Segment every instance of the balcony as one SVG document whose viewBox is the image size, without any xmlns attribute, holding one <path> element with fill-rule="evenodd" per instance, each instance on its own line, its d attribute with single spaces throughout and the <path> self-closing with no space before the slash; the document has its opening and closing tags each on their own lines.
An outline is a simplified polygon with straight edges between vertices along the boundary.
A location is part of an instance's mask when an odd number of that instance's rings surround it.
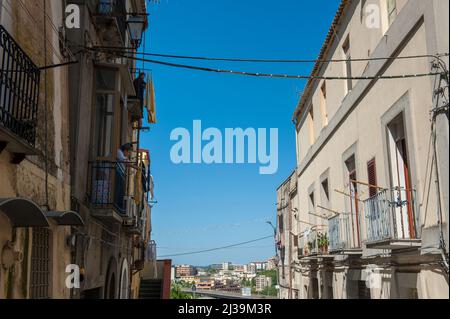
<svg viewBox="0 0 450 319">
<path fill-rule="evenodd" d="M 303 238 L 302 242 L 303 246 L 303 256 L 315 257 L 323 257 L 329 255 L 329 241 L 327 232 L 316 227 L 308 232 L 303 234 Z"/>
<path fill-rule="evenodd" d="M 110 221 L 121 223 L 129 218 L 132 213 L 131 208 L 130 199 L 127 195 L 127 183 L 129 175 L 129 170 L 124 163 L 104 161 L 90 162 L 90 172 L 91 180 L 89 192 L 88 192 L 90 204 L 92 209 L 92 214 L 96 217 Z"/>
<path fill-rule="evenodd" d="M 134 122 L 142 120 L 144 116 L 143 109 L 143 101 L 142 101 L 136 97 L 132 96 L 128 96 L 127 103 L 127 107 L 131 118 L 131 122 Z"/>
<path fill-rule="evenodd" d="M 100 37 L 104 46 L 119 47 L 124 47 L 126 43 L 127 23 L 127 19 L 126 2 L 122 0 L 99 0 L 96 5 L 95 12 L 92 14 L 94 23 L 97 27 Z"/>
<path fill-rule="evenodd" d="M 5 149 L 14 155 L 12 163 L 16 164 L 20 163 L 27 155 L 33 155 L 37 154 L 35 146 L 39 92 L 40 73 L 39 69 L 15 41 L 2 25 L 0 25 L 0 56 L 1 54 L 0 66 L 0 153 Z"/>
<path fill-rule="evenodd" d="M 366 239 L 365 241 L 367 248 L 396 250 L 394 249 L 416 248 L 420 248 L 421 242 L 417 235 L 416 217 L 419 213 L 419 209 L 416 203 L 416 194 L 414 190 L 408 190 L 401 188 L 383 190 L 364 202 L 366 231 Z"/>
<path fill-rule="evenodd" d="M 362 254 L 361 246 L 356 243 L 357 241 L 354 237 L 351 230 L 351 214 L 341 214 L 333 217 L 328 220 L 329 237 L 329 250 L 330 254 L 344 254 L 348 255 L 353 254 Z"/>
</svg>

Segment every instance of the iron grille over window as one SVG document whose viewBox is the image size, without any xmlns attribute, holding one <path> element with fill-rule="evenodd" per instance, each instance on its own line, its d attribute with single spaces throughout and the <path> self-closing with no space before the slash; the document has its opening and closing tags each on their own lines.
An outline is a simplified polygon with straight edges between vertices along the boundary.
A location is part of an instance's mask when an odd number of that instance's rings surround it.
<svg viewBox="0 0 450 319">
<path fill-rule="evenodd" d="M 49 299 L 50 275 L 50 231 L 46 228 L 34 228 L 33 231 L 32 254 L 31 265 L 31 274 L 30 297 L 33 299 Z"/>
<path fill-rule="evenodd" d="M 36 122 L 38 106 L 40 71 L 39 69 L 15 41 L 2 25 L 0 25 L 0 125 L 2 125 L 34 147 L 35 146 L 36 126 Z"/>
</svg>

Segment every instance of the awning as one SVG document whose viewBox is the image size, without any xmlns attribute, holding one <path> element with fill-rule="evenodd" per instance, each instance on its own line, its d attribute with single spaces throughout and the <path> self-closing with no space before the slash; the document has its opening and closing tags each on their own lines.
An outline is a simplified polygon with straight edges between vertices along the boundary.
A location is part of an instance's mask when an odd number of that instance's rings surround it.
<svg viewBox="0 0 450 319">
<path fill-rule="evenodd" d="M 26 227 L 48 227 L 49 225 L 48 221 L 44 213 L 40 207 L 30 200 L 23 198 L 19 198 L 0 198 L 0 212 L 4 213 L 8 217 L 11 222 L 12 226 L 17 228 Z"/>
<path fill-rule="evenodd" d="M 48 212 L 45 212 L 46 217 L 49 218 L 53 219 L 58 225 L 63 226 L 82 226 L 84 225 L 84 221 L 78 213 L 71 211 L 60 212 L 56 211 L 52 211 Z"/>
</svg>

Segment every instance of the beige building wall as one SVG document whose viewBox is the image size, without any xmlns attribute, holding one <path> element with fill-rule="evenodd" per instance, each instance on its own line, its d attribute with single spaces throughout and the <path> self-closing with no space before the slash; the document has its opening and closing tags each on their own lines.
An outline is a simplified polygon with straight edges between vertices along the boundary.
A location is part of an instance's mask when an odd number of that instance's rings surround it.
<svg viewBox="0 0 450 319">
<path fill-rule="evenodd" d="M 431 183 L 429 200 L 425 196 L 428 185 L 427 173 L 428 151 L 431 131 L 430 112 L 433 106 L 433 93 L 434 75 L 406 79 L 353 80 L 349 91 L 347 81 L 319 80 L 312 81 L 300 103 L 295 115 L 297 121 L 297 157 L 299 218 L 316 225 L 328 225 L 329 212 L 316 206 L 321 205 L 338 212 L 349 212 L 350 198 L 336 191 L 348 191 L 348 177 L 344 163 L 350 154 L 355 154 L 357 180 L 365 182 L 369 180 L 367 162 L 375 157 L 377 185 L 386 188 L 392 187 L 390 174 L 387 124 L 403 111 L 411 176 L 411 187 L 416 190 L 416 200 L 419 205 L 419 212 L 417 227 L 422 239 L 422 249 L 408 257 L 405 251 L 398 256 L 391 255 L 391 250 L 369 249 L 365 247 L 367 220 L 363 215 L 360 223 L 363 246 L 363 256 L 357 260 L 363 268 L 371 264 L 382 278 L 381 286 L 370 290 L 370 298 L 448 298 L 448 286 L 443 269 L 436 262 L 441 259 L 438 251 L 437 202 L 435 185 Z M 387 2 L 382 0 L 367 0 L 366 4 L 377 5 L 381 13 L 381 28 L 367 28 L 365 21 L 367 14 L 359 1 L 343 1 L 343 9 L 334 27 L 334 35 L 322 58 L 338 60 L 345 58 L 344 48 L 349 44 L 351 58 L 367 58 L 422 55 L 448 52 L 448 32 L 441 30 L 448 28 L 448 1 L 396 0 L 396 13 L 389 26 L 387 11 Z M 329 284 L 334 298 L 361 298 L 362 284 L 366 279 L 364 271 L 349 268 L 348 264 L 336 257 L 332 273 L 326 270 L 324 263 L 306 264 L 300 260 L 300 268 L 305 274 L 295 276 L 295 285 L 299 286 L 301 298 L 326 298 L 330 293 Z M 431 72 L 430 64 L 432 57 L 400 60 L 355 61 L 351 63 L 352 76 L 420 74 Z M 346 62 L 324 63 L 317 70 L 317 75 L 332 77 L 337 76 L 346 76 Z M 329 199 L 327 203 L 321 196 L 321 182 L 324 175 L 328 177 Z M 383 252 L 400 263 L 398 267 L 381 267 L 386 259 L 379 259 Z M 314 190 L 315 205 L 314 214 L 327 214 L 324 219 L 310 214 L 309 195 Z M 360 184 L 358 188 L 359 197 L 364 200 L 370 197 L 368 187 Z M 443 223 L 448 244 L 448 204 L 444 209 Z M 313 284 L 318 286 L 318 294 L 313 296 L 310 288 Z M 448 162 L 445 177 L 442 182 L 448 188 Z M 300 223 L 297 233 L 302 234 L 306 228 Z M 435 252 L 430 255 L 423 255 L 430 250 Z M 415 266 L 405 266 L 409 262 Z M 448 150 L 448 132 L 446 137 Z"/>
<path fill-rule="evenodd" d="M 298 229 L 298 224 L 296 215 L 298 210 L 297 189 L 297 180 L 295 172 L 277 189 L 277 238 L 279 245 L 282 249 L 279 253 L 278 273 L 280 290 L 279 291 L 279 297 L 282 299 L 293 299 L 299 294 L 295 279 L 298 275 L 295 270 L 295 265 L 297 258 L 297 249 L 298 243 L 296 240 Z"/>
</svg>

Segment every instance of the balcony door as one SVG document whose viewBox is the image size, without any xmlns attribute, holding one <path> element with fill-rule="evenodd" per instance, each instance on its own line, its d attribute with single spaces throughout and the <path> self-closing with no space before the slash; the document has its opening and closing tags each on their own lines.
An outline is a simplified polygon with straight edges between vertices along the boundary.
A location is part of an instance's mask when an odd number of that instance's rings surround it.
<svg viewBox="0 0 450 319">
<path fill-rule="evenodd" d="M 393 195 L 395 215 L 394 231 L 399 239 L 411 239 L 416 237 L 415 228 L 413 204 L 413 195 L 408 154 L 407 141 L 404 124 L 403 114 L 401 114 L 388 124 L 388 136 L 389 158 L 391 184 Z"/>
<path fill-rule="evenodd" d="M 348 196 L 350 211 L 350 218 L 351 234 L 352 248 L 357 248 L 361 247 L 361 233 L 360 229 L 361 225 L 360 222 L 359 201 L 358 186 L 356 182 L 357 180 L 356 164 L 354 154 L 345 162 L 346 166 L 348 175 L 348 184 L 349 198 Z"/>
<path fill-rule="evenodd" d="M 95 116 L 93 122 L 92 158 L 91 171 L 92 176 L 91 187 L 91 199 L 93 204 L 101 206 L 110 206 L 112 205 L 122 213 L 125 211 L 125 206 L 124 199 L 126 191 L 126 175 L 125 166 L 121 163 L 117 163 L 117 156 L 118 150 L 121 144 L 122 120 L 123 109 L 121 103 L 119 69 L 113 67 L 101 66 L 97 66 L 95 70 L 95 83 L 93 107 Z"/>
<path fill-rule="evenodd" d="M 118 71 L 113 68 L 102 68 L 96 68 L 95 83 L 95 90 L 94 103 L 95 111 L 94 130 L 95 134 L 93 143 L 95 160 L 107 160 L 114 161 L 116 157 L 117 149 L 120 143 L 120 96 L 118 90 Z"/>
</svg>

